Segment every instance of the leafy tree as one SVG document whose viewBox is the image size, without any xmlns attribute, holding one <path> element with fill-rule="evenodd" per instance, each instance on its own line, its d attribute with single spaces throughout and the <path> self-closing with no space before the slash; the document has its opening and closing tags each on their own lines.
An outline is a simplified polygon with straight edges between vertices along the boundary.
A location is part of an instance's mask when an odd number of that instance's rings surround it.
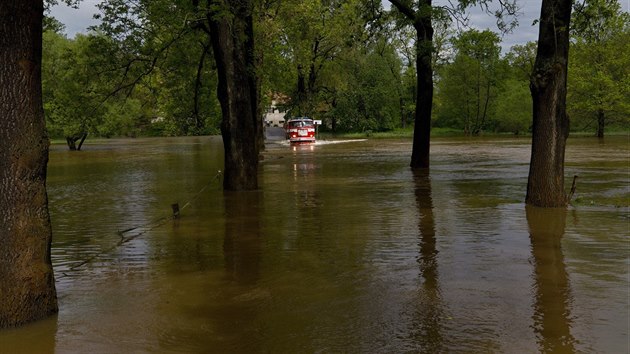
<svg viewBox="0 0 630 354">
<path fill-rule="evenodd" d="M 453 47 L 457 52 L 453 63 L 448 65 L 440 82 L 440 93 L 442 100 L 441 119 L 464 130 L 467 135 L 479 135 L 487 126 L 489 121 L 492 117 L 492 112 L 498 95 L 502 72 L 499 58 L 500 50 L 499 44 L 500 40 L 497 34 L 488 30 L 482 31 L 470 30 L 453 39 Z"/>
<path fill-rule="evenodd" d="M 316 116 L 316 111 L 323 110 L 318 105 L 318 99 L 324 90 L 333 88 L 331 82 L 336 83 L 336 78 L 322 75 L 332 72 L 328 68 L 332 65 L 342 52 L 357 44 L 364 37 L 365 21 L 362 17 L 362 3 L 357 0 L 345 1 L 335 0 L 331 1 L 313 0 L 304 1 L 300 0 L 283 1 L 277 18 L 280 23 L 284 56 L 288 58 L 293 87 L 289 92 L 292 97 L 292 116 L 308 115 Z"/>
<path fill-rule="evenodd" d="M 511 78 L 529 83 L 531 74 L 533 70 L 536 56 L 536 42 L 529 42 L 523 45 L 516 45 L 511 47 L 509 52 L 506 54 L 505 59 L 509 68 L 510 68 Z"/>
<path fill-rule="evenodd" d="M 532 115 L 532 105 L 531 94 L 527 85 L 520 80 L 511 79 L 507 79 L 503 84 L 502 90 L 496 102 L 495 123 L 495 130 L 499 132 L 510 132 L 516 135 L 530 131 Z"/>
<path fill-rule="evenodd" d="M 100 34 L 77 35 L 75 39 L 71 40 L 60 34 L 50 31 L 45 31 L 43 39 L 43 84 L 44 107 L 47 118 L 47 126 L 52 136 L 66 138 L 71 149 L 80 149 L 81 145 L 75 147 L 75 141 L 80 138 L 84 139 L 87 133 L 99 136 L 135 136 L 141 134 L 149 125 L 149 120 L 155 113 L 155 97 L 146 87 L 141 87 L 130 94 L 115 93 L 115 77 L 110 76 L 105 68 L 111 65 L 110 59 L 115 51 L 112 50 L 112 41 Z M 142 109 L 130 109 L 135 105 Z"/>
<path fill-rule="evenodd" d="M 147 115 L 143 112 L 142 101 L 133 98 L 123 100 L 119 100 L 112 102 L 108 102 L 103 105 L 103 117 L 102 121 L 97 127 L 99 135 L 107 137 L 116 136 L 136 137 L 142 133 L 140 129 L 143 124 L 139 118 Z M 147 125 L 149 122 L 145 122 Z"/>
<path fill-rule="evenodd" d="M 262 130 L 262 117 L 258 117 L 258 83 L 256 77 L 256 61 L 254 56 L 253 7 L 252 1 L 242 1 L 230 2 L 215 0 L 208 3 L 210 10 L 210 31 L 214 55 L 218 70 L 218 97 L 221 104 L 222 116 L 221 130 L 223 138 L 225 165 L 224 190 L 252 190 L 258 188 L 258 161 L 259 147 L 257 140 Z"/>
<path fill-rule="evenodd" d="M 530 131 L 532 123 L 532 100 L 529 88 L 530 76 L 533 69 L 536 53 L 536 42 L 530 42 L 524 45 L 517 45 L 513 46 L 503 59 L 505 71 L 505 77 L 502 82 L 501 86 L 501 90 L 496 100 L 496 106 L 494 127 L 497 132 L 511 132 L 517 135 L 521 133 Z"/>
<path fill-rule="evenodd" d="M 420 0 L 413 4 L 399 0 L 389 0 L 406 18 L 410 22 L 416 32 L 415 44 L 416 76 L 417 83 L 414 134 L 410 167 L 415 168 L 429 168 L 429 163 L 431 116 L 433 100 L 433 35 L 434 31 L 432 23 L 433 11 L 430 0 Z"/>
<path fill-rule="evenodd" d="M 156 114 L 163 123 L 163 135 L 183 135 L 218 134 L 221 118 L 220 106 L 216 96 L 217 83 L 216 66 L 212 57 L 213 53 L 207 34 L 198 31 L 181 38 L 172 44 L 168 54 L 158 65 L 147 84 L 151 93 L 155 95 L 157 110 Z"/>
<path fill-rule="evenodd" d="M 327 77 L 338 77 L 342 82 L 330 86 L 334 87 L 334 102 L 329 112 L 332 116 L 343 117 L 339 122 L 339 129 L 361 131 L 365 132 L 390 130 L 399 125 L 399 97 L 390 93 L 400 90 L 400 80 L 392 72 L 399 75 L 400 71 L 400 61 L 392 47 L 382 42 L 364 49 L 350 50 L 340 54 L 338 66 L 329 69 L 335 72 L 323 73 Z M 327 92 L 333 91 L 331 87 Z"/>
<path fill-rule="evenodd" d="M 566 94 L 567 72 L 569 53 L 569 33 L 572 5 L 572 0 L 542 0 L 537 53 L 530 86 L 533 103 L 532 151 L 528 179 L 526 201 L 528 205 L 543 207 L 555 207 L 566 206 L 567 198 L 564 188 L 564 163 L 566 140 L 569 134 L 569 121 L 566 111 Z"/>
<path fill-rule="evenodd" d="M 75 40 L 70 40 L 55 32 L 47 31 L 44 35 L 43 46 L 44 50 L 43 59 L 43 78 L 42 82 L 44 99 L 44 107 L 48 122 L 48 128 L 53 136 L 63 137 L 67 139 L 70 147 L 74 147 L 75 138 L 89 132 L 96 133 L 97 125 L 103 119 L 97 91 L 100 84 L 93 73 L 94 69 L 92 58 L 94 53 L 88 50 L 88 42 L 91 38 L 79 34 Z"/>
<path fill-rule="evenodd" d="M 110 96 L 123 95 L 130 98 L 137 90 L 145 90 L 140 95 L 149 98 L 149 94 L 153 95 L 153 101 L 149 100 L 143 103 L 155 105 L 155 117 L 166 130 L 166 135 L 199 134 L 215 131 L 218 126 L 218 118 L 211 116 L 219 111 L 219 106 L 215 96 L 216 92 L 216 72 L 212 56 L 209 25 L 209 5 L 197 6 L 198 2 L 185 0 L 175 1 L 147 1 L 107 0 L 99 4 L 101 24 L 94 30 L 105 35 L 111 41 L 102 43 L 104 51 L 110 51 L 110 62 L 102 64 L 100 72 L 103 77 L 109 77 Z"/>
<path fill-rule="evenodd" d="M 258 107 L 260 98 L 258 92 L 260 85 L 257 74 L 259 64 L 254 45 L 254 1 L 209 0 L 148 1 L 108 0 L 100 4 L 102 24 L 98 28 L 116 41 L 118 47 L 116 59 L 109 69 L 121 78 L 114 92 L 126 92 L 128 96 L 138 87 L 143 87 L 152 92 L 159 92 L 165 79 L 177 77 L 171 73 L 179 68 L 196 68 L 196 75 L 190 77 L 191 70 L 184 69 L 185 77 L 192 82 L 192 103 L 190 118 L 175 109 L 181 105 L 160 105 L 162 109 L 172 109 L 180 122 L 194 122 L 194 133 L 203 133 L 206 120 L 201 114 L 217 112 L 213 107 L 202 108 L 204 102 L 209 103 L 203 96 L 212 81 L 206 73 L 213 56 L 216 67 L 217 96 L 222 112 L 221 129 L 225 153 L 224 189 L 229 190 L 256 189 L 259 143 L 262 139 L 262 116 Z M 174 54 L 182 51 L 192 53 L 191 56 Z M 185 82 L 171 87 L 186 87 Z M 191 57 L 199 58 L 191 63 Z"/>
<path fill-rule="evenodd" d="M 46 135 L 42 101 L 41 72 L 43 4 L 42 0 L 8 0 L 0 2 L 0 84 L 2 90 L 0 97 L 0 221 L 0 300 L 0 328 L 12 327 L 43 318 L 57 312 L 58 308 L 50 250 L 52 234 L 47 203 L 46 180 L 49 141 Z"/>
<path fill-rule="evenodd" d="M 630 14 L 621 11 L 619 2 L 615 0 L 589 0 L 577 5 L 573 18 L 573 34 L 574 42 L 571 49 L 572 53 L 569 68 L 568 109 L 572 119 L 580 123 L 577 128 L 592 126 L 594 122 L 597 137 L 603 138 L 606 125 L 617 122 L 627 127 L 630 120 L 630 76 L 627 71 L 630 66 Z"/>
<path fill-rule="evenodd" d="M 429 168 L 431 116 L 433 101 L 433 83 L 434 29 L 433 25 L 435 18 L 445 17 L 447 13 L 461 14 L 468 6 L 479 5 L 487 11 L 490 1 L 484 0 L 460 0 L 455 9 L 450 9 L 434 7 L 431 0 L 420 0 L 416 1 L 404 0 L 388 0 L 403 15 L 416 32 L 415 45 L 416 72 L 417 82 L 414 134 L 410 167 L 415 168 Z M 504 21 L 508 17 L 515 14 L 516 6 L 514 2 L 508 1 L 500 1 L 501 10 L 494 12 L 500 29 L 510 28 L 514 23 Z"/>
<path fill-rule="evenodd" d="M 415 67 L 416 56 L 415 51 L 415 30 L 404 21 L 400 21 L 397 17 L 390 14 L 389 18 L 390 25 L 385 30 L 384 36 L 387 38 L 391 46 L 394 47 L 398 55 L 403 61 L 403 68 L 399 74 L 401 84 L 398 90 L 400 103 L 401 125 L 404 128 L 409 123 L 413 122 L 416 103 L 417 89 L 416 85 L 417 83 Z M 449 38 L 453 36 L 454 31 L 451 27 L 451 18 L 444 16 L 434 16 L 432 23 L 434 28 L 433 37 L 433 42 L 434 54 L 432 58 L 432 66 L 434 69 L 434 76 L 440 80 L 440 69 L 448 62 L 447 53 L 451 52 L 448 47 L 450 43 Z M 433 107 L 439 107 L 439 95 L 433 103 Z"/>
</svg>

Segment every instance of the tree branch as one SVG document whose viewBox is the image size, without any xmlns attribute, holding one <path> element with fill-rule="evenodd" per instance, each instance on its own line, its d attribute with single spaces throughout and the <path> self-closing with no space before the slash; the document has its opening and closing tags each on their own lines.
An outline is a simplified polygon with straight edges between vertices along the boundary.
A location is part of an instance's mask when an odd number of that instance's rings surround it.
<svg viewBox="0 0 630 354">
<path fill-rule="evenodd" d="M 417 15 L 415 11 L 409 6 L 403 3 L 399 0 L 388 0 L 391 4 L 395 6 L 400 12 L 410 20 L 415 22 Z"/>
</svg>

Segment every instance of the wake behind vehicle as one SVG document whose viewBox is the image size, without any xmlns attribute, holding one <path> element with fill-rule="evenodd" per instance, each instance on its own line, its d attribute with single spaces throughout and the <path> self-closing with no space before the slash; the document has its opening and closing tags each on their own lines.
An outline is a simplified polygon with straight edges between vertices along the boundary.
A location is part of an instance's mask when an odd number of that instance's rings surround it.
<svg viewBox="0 0 630 354">
<path fill-rule="evenodd" d="M 312 119 L 304 117 L 289 119 L 285 124 L 286 138 L 292 143 L 314 143 L 316 139 L 316 130 L 315 123 Z"/>
</svg>

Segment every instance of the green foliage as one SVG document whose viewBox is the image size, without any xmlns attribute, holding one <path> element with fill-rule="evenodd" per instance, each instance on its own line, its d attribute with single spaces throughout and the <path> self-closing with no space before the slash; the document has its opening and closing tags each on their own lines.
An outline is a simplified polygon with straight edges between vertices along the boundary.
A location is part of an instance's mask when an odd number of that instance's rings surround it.
<svg viewBox="0 0 630 354">
<path fill-rule="evenodd" d="M 533 69 L 536 53 L 536 42 L 530 42 L 524 45 L 519 45 L 513 46 L 503 59 L 502 64 L 505 71 L 501 79 L 500 92 L 496 100 L 496 107 L 495 116 L 493 119 L 493 129 L 497 132 L 509 132 L 515 134 L 521 134 L 531 131 L 533 112 L 532 100 L 531 93 L 529 89 L 529 78 Z"/>
<path fill-rule="evenodd" d="M 76 40 L 69 40 L 63 36 L 54 32 L 44 32 L 43 45 L 42 76 L 43 97 L 45 114 L 49 131 L 53 137 L 68 137 L 84 132 L 95 132 L 96 126 L 101 119 L 102 115 L 97 93 L 98 83 L 93 78 L 92 56 L 87 50 L 88 37 L 78 36 Z"/>
<path fill-rule="evenodd" d="M 284 77 L 291 81 L 287 92 L 282 92 L 291 96 L 292 116 L 306 115 L 316 117 L 319 113 L 328 109 L 321 106 L 318 99 L 326 87 L 332 87 L 331 83 L 339 82 L 339 78 L 334 77 L 334 69 L 341 54 L 359 43 L 366 37 L 366 25 L 362 17 L 362 2 L 358 0 L 344 1 L 327 1 L 313 0 L 303 1 L 292 0 L 282 2 L 278 9 L 279 30 L 281 34 L 280 49 L 284 58 L 284 70 L 289 71 Z"/>
<path fill-rule="evenodd" d="M 52 137 L 59 138 L 71 137 L 85 132 L 98 136 L 135 136 L 142 133 L 142 128 L 147 126 L 147 121 L 153 113 L 150 109 L 151 96 L 146 89 L 141 89 L 128 96 L 116 92 L 116 78 L 108 75 L 107 69 L 111 62 L 115 52 L 112 41 L 99 34 L 79 35 L 72 40 L 52 31 L 45 31 L 43 39 L 42 83 L 45 115 L 47 120 L 47 127 Z"/>
<path fill-rule="evenodd" d="M 67 136 L 88 130 L 92 135 L 113 136 L 206 134 L 219 132 L 220 109 L 216 97 L 216 76 L 208 34 L 203 31 L 205 12 L 197 13 L 190 0 L 129 2 L 122 0 L 110 0 L 99 3 L 101 24 L 88 35 L 81 35 L 71 40 L 47 30 L 44 40 L 44 98 L 50 131 L 56 136 Z"/>
<path fill-rule="evenodd" d="M 100 3 L 102 23 L 89 34 L 70 39 L 62 35 L 63 25 L 48 18 L 44 38 L 43 79 L 44 107 L 51 136 L 61 138 L 87 131 L 92 135 L 115 136 L 218 134 L 222 111 L 216 98 L 217 76 L 209 38 L 206 3 L 186 0 L 166 1 L 145 1 L 107 0 Z M 347 132 L 371 132 L 372 136 L 407 129 L 413 122 L 416 92 L 415 51 L 415 32 L 397 11 L 383 12 L 380 2 L 352 1 L 257 1 L 254 12 L 257 68 L 262 103 L 269 104 L 272 93 L 289 96 L 293 115 L 308 115 L 325 121 L 321 128 Z M 435 79 L 434 126 L 439 131 L 457 131 L 478 134 L 484 131 L 527 133 L 531 125 L 531 98 L 528 87 L 536 52 L 536 43 L 515 46 L 501 59 L 499 36 L 489 31 L 469 30 L 453 38 L 454 28 L 445 9 L 435 7 L 432 11 Z M 615 0 L 588 0 L 576 5 L 570 61 L 568 108 L 574 130 L 594 129 L 603 115 L 607 129 L 630 129 L 630 86 L 627 69 L 630 65 L 628 14 L 621 12 Z M 460 1 L 458 11 L 474 4 L 490 11 L 487 1 Z M 505 6 L 503 15 L 509 15 L 509 8 Z M 416 6 L 418 1 L 401 3 Z"/>
<path fill-rule="evenodd" d="M 528 82 L 533 71 L 536 55 L 536 42 L 529 42 L 523 45 L 514 45 L 505 56 L 506 65 L 510 68 L 511 77 L 517 80 Z"/>
<path fill-rule="evenodd" d="M 621 11 L 618 1 L 602 0 L 590 0 L 580 4 L 574 15 L 573 41 L 569 64 L 568 93 L 568 111 L 574 123 L 572 128 L 580 130 L 594 130 L 598 136 L 603 137 L 605 129 L 610 126 L 630 129 L 630 77 L 628 69 L 630 65 L 630 15 Z"/>
<path fill-rule="evenodd" d="M 135 137 L 140 134 L 139 117 L 143 117 L 142 107 L 141 102 L 137 99 L 128 99 L 121 102 L 111 103 L 107 104 L 104 108 L 105 109 L 102 122 L 98 127 L 98 132 L 100 136 L 108 137 L 117 136 Z"/>
<path fill-rule="evenodd" d="M 452 41 L 456 54 L 452 63 L 445 66 L 440 75 L 441 79 L 438 85 L 440 103 L 436 110 L 437 115 L 436 126 L 447 126 L 461 128 L 465 134 L 478 135 L 489 127 L 490 122 L 493 118 L 496 100 L 499 92 L 499 83 L 502 72 L 499 56 L 500 52 L 500 40 L 496 34 L 488 30 L 484 31 L 470 30 L 463 33 Z"/>
<path fill-rule="evenodd" d="M 335 103 L 329 113 L 338 119 L 338 129 L 345 131 L 379 131 L 390 130 L 400 125 L 400 105 L 399 96 L 395 93 L 400 91 L 399 85 L 400 59 L 396 57 L 391 47 L 381 48 L 372 48 L 366 52 L 353 51 L 344 55 L 344 59 L 335 70 L 338 75 L 343 76 L 344 84 L 336 87 L 334 102 Z"/>
<path fill-rule="evenodd" d="M 529 132 L 531 128 L 533 112 L 532 111 L 532 100 L 530 90 L 527 82 L 521 80 L 509 79 L 504 83 L 503 89 L 496 103 L 495 124 L 495 132 L 510 132 L 516 135 Z"/>
</svg>

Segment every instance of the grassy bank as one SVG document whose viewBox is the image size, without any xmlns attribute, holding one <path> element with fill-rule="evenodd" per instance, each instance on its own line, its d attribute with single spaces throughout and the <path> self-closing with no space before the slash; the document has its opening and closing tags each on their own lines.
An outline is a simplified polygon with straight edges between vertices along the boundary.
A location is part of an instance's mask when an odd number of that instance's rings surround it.
<svg viewBox="0 0 630 354">
<path fill-rule="evenodd" d="M 364 138 L 381 139 L 390 139 L 407 138 L 411 139 L 413 136 L 413 128 L 408 128 L 406 129 L 399 129 L 383 132 L 373 132 L 369 131 L 363 132 L 338 133 L 326 132 L 319 132 L 319 139 L 360 139 Z M 432 128 L 431 133 L 431 137 L 467 137 L 460 129 L 446 128 Z M 480 137 L 531 137 L 530 133 L 515 135 L 511 133 L 504 133 L 484 132 Z M 571 132 L 569 137 L 595 137 L 594 132 Z M 630 131 L 612 131 L 605 134 L 606 137 L 615 136 L 630 136 Z"/>
</svg>

